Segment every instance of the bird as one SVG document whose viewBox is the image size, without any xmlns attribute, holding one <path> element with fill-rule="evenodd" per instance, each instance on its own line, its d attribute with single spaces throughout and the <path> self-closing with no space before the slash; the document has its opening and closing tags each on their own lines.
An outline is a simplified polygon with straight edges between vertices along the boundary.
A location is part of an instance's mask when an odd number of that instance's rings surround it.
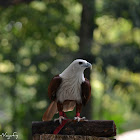
<svg viewBox="0 0 140 140">
<path fill-rule="evenodd" d="M 42 118 L 43 121 L 50 121 L 56 113 L 59 113 L 59 118 L 57 119 L 55 119 L 55 121 L 58 120 L 60 124 L 61 124 L 63 120 L 67 119 L 65 112 L 72 111 L 76 106 L 76 115 L 73 119 L 78 121 L 78 122 L 85 119 L 85 117 L 80 118 L 81 109 L 82 111 L 82 106 L 85 106 L 91 96 L 91 87 L 90 83 L 88 79 L 84 77 L 84 70 L 87 68 L 93 69 L 91 63 L 87 62 L 86 60 L 80 59 L 76 59 L 60 74 L 53 77 L 48 87 L 48 97 L 50 98 L 51 102 L 47 109 L 46 110 Z"/>
</svg>

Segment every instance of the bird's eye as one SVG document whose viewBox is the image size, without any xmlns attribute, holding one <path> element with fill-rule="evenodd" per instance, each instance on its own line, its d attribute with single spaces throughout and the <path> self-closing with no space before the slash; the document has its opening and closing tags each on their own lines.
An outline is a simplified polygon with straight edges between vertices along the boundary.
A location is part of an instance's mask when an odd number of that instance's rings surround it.
<svg viewBox="0 0 140 140">
<path fill-rule="evenodd" d="M 79 62 L 79 65 L 83 64 L 83 62 Z"/>
</svg>

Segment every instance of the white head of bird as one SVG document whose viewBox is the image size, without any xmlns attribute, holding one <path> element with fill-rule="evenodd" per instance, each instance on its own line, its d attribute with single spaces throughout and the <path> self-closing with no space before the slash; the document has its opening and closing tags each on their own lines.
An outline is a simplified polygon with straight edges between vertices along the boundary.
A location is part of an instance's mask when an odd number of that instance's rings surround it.
<svg viewBox="0 0 140 140">
<path fill-rule="evenodd" d="M 81 76 L 83 77 L 83 73 L 86 68 L 88 68 L 92 69 L 92 65 L 88 62 L 85 60 L 81 59 L 77 59 L 73 61 L 60 75 L 60 77 L 65 78 L 69 78 L 74 76 L 78 76 L 76 75 Z"/>
</svg>

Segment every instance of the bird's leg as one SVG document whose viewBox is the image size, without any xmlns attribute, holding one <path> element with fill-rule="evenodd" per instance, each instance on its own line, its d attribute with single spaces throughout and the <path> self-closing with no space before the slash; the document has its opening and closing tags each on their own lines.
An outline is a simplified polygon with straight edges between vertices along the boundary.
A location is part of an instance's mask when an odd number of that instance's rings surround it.
<svg viewBox="0 0 140 140">
<path fill-rule="evenodd" d="M 85 120 L 85 117 L 82 117 L 81 119 L 80 115 L 82 107 L 82 104 L 80 103 L 76 103 L 76 117 L 75 115 L 74 120 L 77 120 L 78 122 L 82 120 Z"/>
<path fill-rule="evenodd" d="M 62 123 L 62 119 L 66 119 L 66 115 L 63 111 L 63 103 L 58 102 L 57 104 L 57 108 L 59 113 L 59 118 L 55 119 L 54 121 L 60 120 L 59 121 L 60 125 Z"/>
</svg>

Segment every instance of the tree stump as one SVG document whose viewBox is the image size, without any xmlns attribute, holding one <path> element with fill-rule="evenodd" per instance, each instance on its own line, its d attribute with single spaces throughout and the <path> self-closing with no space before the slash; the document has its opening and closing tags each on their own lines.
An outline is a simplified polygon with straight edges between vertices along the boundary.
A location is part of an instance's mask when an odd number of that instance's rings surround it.
<svg viewBox="0 0 140 140">
<path fill-rule="evenodd" d="M 76 122 L 78 121 L 69 120 L 57 135 L 54 135 L 53 133 L 56 128 L 60 125 L 58 121 L 54 122 L 55 121 L 36 122 L 32 122 L 32 132 L 33 140 L 65 140 L 63 139 L 72 140 L 111 140 L 113 139 L 107 137 L 111 137 L 116 136 L 116 127 L 114 121 L 100 120 L 89 121 L 84 121 Z"/>
</svg>

